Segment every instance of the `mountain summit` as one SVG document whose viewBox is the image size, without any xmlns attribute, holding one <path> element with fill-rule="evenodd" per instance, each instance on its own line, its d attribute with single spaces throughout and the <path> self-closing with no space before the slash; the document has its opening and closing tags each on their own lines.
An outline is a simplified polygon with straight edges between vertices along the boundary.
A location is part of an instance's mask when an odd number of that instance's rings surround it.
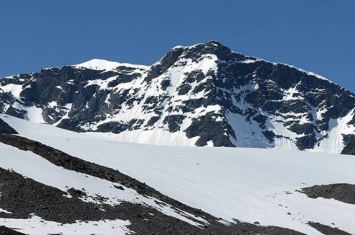
<svg viewBox="0 0 355 235">
<path fill-rule="evenodd" d="M 95 59 L 78 65 L 44 69 L 38 72 L 17 75 L 0 79 L 0 109 L 2 113 L 39 123 L 44 123 L 79 132 L 97 132 L 110 133 L 111 138 L 122 141 L 167 145 L 192 146 L 213 146 L 275 148 L 309 150 L 334 153 L 340 153 L 346 145 L 352 142 L 355 136 L 355 98 L 354 94 L 318 75 L 284 64 L 270 62 L 234 52 L 217 41 L 211 41 L 206 43 L 185 47 L 179 46 L 175 47 L 154 64 L 149 66 L 127 64 Z"/>
</svg>

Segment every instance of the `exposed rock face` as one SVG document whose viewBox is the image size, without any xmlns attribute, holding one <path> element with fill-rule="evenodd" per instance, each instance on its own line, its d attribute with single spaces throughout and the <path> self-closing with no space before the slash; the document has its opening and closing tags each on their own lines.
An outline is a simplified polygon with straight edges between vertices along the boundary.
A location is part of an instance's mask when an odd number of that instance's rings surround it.
<svg viewBox="0 0 355 235">
<path fill-rule="evenodd" d="M 341 153 L 344 154 L 351 155 L 355 155 L 355 141 L 351 142 L 349 142 L 342 151 Z"/>
<path fill-rule="evenodd" d="M 117 134 L 116 139 L 135 142 L 172 145 L 225 146 L 273 148 L 312 149 L 328 152 L 340 153 L 343 147 L 355 140 L 355 96 L 350 92 L 320 76 L 283 64 L 273 63 L 236 53 L 218 42 L 212 41 L 207 43 L 186 47 L 175 47 L 156 63 L 151 66 L 129 65 L 110 62 L 100 61 L 100 66 L 94 64 L 99 61 L 90 61 L 80 65 L 45 69 L 35 73 L 17 75 L 0 80 L 0 110 L 4 113 L 37 122 L 43 122 L 67 129 L 77 131 L 111 132 Z"/>
<path fill-rule="evenodd" d="M 322 185 L 316 185 L 311 187 L 303 188 L 302 191 L 304 193 L 309 197 L 312 198 L 316 198 L 320 197 L 328 199 L 334 199 L 342 202 L 351 204 L 355 204 L 355 185 L 350 184 L 338 183 L 340 184 Z"/>
<path fill-rule="evenodd" d="M 0 121 L 0 134 L 18 134 L 18 132 L 10 126 L 4 121 L 1 118 Z"/>
</svg>

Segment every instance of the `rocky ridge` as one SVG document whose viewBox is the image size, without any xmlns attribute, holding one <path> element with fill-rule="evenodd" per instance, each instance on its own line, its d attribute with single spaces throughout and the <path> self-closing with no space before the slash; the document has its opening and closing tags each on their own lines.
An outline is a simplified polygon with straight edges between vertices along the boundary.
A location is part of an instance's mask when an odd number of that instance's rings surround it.
<svg viewBox="0 0 355 235">
<path fill-rule="evenodd" d="M 115 139 L 132 142 L 167 145 L 281 148 L 339 153 L 349 144 L 354 143 L 355 129 L 355 98 L 354 94 L 318 75 L 284 64 L 270 62 L 234 52 L 215 40 L 205 43 L 187 47 L 175 47 L 153 65 L 147 66 L 124 64 L 99 60 L 94 60 L 78 65 L 44 69 L 38 72 L 17 75 L 0 79 L 0 112 L 36 122 L 45 123 L 80 132 L 95 132 L 114 133 Z"/>
</svg>

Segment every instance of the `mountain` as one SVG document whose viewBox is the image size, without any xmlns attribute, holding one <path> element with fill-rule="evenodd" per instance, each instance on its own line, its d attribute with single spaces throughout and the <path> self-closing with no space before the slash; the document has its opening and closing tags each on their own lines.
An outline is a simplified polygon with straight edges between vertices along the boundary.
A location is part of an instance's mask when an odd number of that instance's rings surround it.
<svg viewBox="0 0 355 235">
<path fill-rule="evenodd" d="M 339 153 L 349 144 L 353 144 L 355 137 L 355 95 L 321 76 L 284 64 L 271 62 L 234 52 L 215 40 L 206 43 L 185 47 L 175 47 L 153 65 L 149 66 L 127 64 L 95 59 L 78 65 L 43 69 L 37 72 L 12 76 L 0 79 L 0 109 L 2 113 L 39 123 L 45 123 L 69 130 L 80 132 L 97 132 L 119 141 L 164 145 L 183 146 L 214 146 L 294 149 L 333 153 Z"/>
<path fill-rule="evenodd" d="M 6 115 L 0 114 L 0 119 L 19 134 L 0 134 L 0 234 L 32 234 L 36 235 L 55 234 L 145 234 L 201 234 L 205 235 L 258 234 L 268 235 L 309 234 L 355 234 L 355 199 L 354 170 L 355 158 L 351 156 L 272 149 L 234 148 L 199 148 L 168 146 L 160 146 L 119 142 L 105 139 L 94 133 L 77 133 L 48 125 L 38 124 Z"/>
</svg>

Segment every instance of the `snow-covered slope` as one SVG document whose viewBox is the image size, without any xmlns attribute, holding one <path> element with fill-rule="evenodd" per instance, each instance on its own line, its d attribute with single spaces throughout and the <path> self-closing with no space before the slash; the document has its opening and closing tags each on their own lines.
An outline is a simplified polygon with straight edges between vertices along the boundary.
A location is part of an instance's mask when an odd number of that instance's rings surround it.
<svg viewBox="0 0 355 235">
<path fill-rule="evenodd" d="M 152 66 L 134 65 L 95 59 L 78 65 L 44 69 L 35 73 L 23 74 L 0 79 L 0 112 L 36 122 L 49 124 L 74 131 L 108 133 L 115 140 L 128 142 L 175 146 L 227 146 L 307 150 L 332 153 L 340 153 L 344 147 L 355 140 L 355 98 L 354 94 L 318 75 L 284 64 L 270 62 L 236 53 L 218 42 L 213 41 L 186 47 L 175 47 Z"/>
<path fill-rule="evenodd" d="M 175 207 L 146 194 L 142 194 L 131 188 L 119 183 L 106 180 L 101 178 L 67 169 L 63 166 L 59 166 L 36 154 L 30 151 L 24 151 L 11 146 L 0 143 L 0 204 L 14 209 L 15 211 L 3 209 L 0 205 L 0 224 L 27 234 L 130 234 L 135 233 L 127 227 L 131 225 L 130 220 L 100 218 L 90 221 L 91 215 L 84 216 L 85 220 L 80 219 L 73 222 L 65 223 L 68 219 L 60 220 L 60 216 L 54 219 L 49 215 L 56 212 L 55 205 L 43 203 L 37 204 L 32 195 L 24 195 L 30 198 L 28 202 L 31 208 L 41 207 L 48 211 L 49 217 L 53 219 L 46 220 L 34 213 L 28 218 L 24 218 L 22 206 L 24 202 L 7 202 L 4 196 L 10 190 L 14 190 L 17 194 L 21 195 L 21 190 L 26 190 L 27 184 L 26 180 L 30 179 L 37 183 L 30 182 L 30 190 L 28 194 L 34 194 L 38 189 L 36 184 L 44 185 L 47 187 L 54 188 L 59 191 L 63 198 L 73 199 L 73 192 L 79 195 L 79 199 L 84 203 L 88 203 L 85 208 L 95 205 L 93 208 L 104 212 L 111 208 L 117 208 L 124 213 L 124 209 L 117 207 L 124 203 L 137 204 L 149 211 L 156 211 L 165 215 L 187 223 L 198 228 L 202 227 L 210 223 L 206 220 Z M 46 125 L 33 125 L 27 121 L 19 120 L 6 116 L 0 117 L 11 125 L 15 123 L 16 129 L 20 129 L 27 133 L 29 132 L 34 133 L 38 137 L 46 136 L 50 138 L 57 136 L 63 138 L 84 138 L 93 142 L 95 141 L 93 137 L 89 137 L 50 126 Z M 16 178 L 13 174 L 19 174 L 25 178 L 18 180 L 17 183 L 9 185 L 9 179 Z M 52 197 L 51 192 L 46 192 L 36 197 Z M 29 149 L 36 149 L 43 148 L 43 146 L 38 145 Z M 138 214 L 143 212 L 139 211 L 130 211 L 131 214 Z M 46 155 L 51 156 L 52 153 L 44 149 Z M 75 217 L 75 208 L 73 212 L 69 212 L 70 215 Z M 15 195 L 22 201 L 24 196 Z M 60 205 L 63 206 L 66 202 L 61 200 Z M 8 174 L 4 174 L 4 170 L 9 170 Z M 151 216 L 158 216 L 151 213 Z M 155 226 L 153 221 L 151 226 Z M 159 234 L 164 233 L 161 230 Z"/>
<path fill-rule="evenodd" d="M 112 183 L 82 174 L 62 169 L 51 164 L 42 158 L 29 152 L 25 152 L 9 146 L 0 143 L 0 167 L 4 169 L 10 169 L 38 182 L 55 187 L 65 192 L 70 188 L 75 188 L 79 189 L 84 188 L 89 193 L 90 197 L 94 197 L 96 193 L 100 193 L 102 196 L 109 197 L 112 203 L 119 204 L 118 198 L 124 198 L 132 201 L 137 193 L 130 191 L 126 191 L 116 190 L 112 187 Z M 0 218 L 0 225 L 5 225 L 11 228 L 17 228 L 22 232 L 28 234 L 41 234 L 58 233 L 59 230 L 64 234 L 75 234 L 94 233 L 111 234 L 115 231 L 119 234 L 125 234 L 130 231 L 126 227 L 130 222 L 120 220 L 112 221 L 108 220 L 96 221 L 87 223 L 79 221 L 73 224 L 63 224 L 51 221 L 47 221 L 34 215 L 31 219 Z M 11 215 L 11 211 L 4 212 Z M 70 197 L 69 192 L 67 197 Z"/>
<path fill-rule="evenodd" d="M 347 183 L 354 184 L 355 176 L 354 172 L 355 158 L 351 156 L 280 150 L 271 150 L 236 148 L 200 148 L 157 146 L 117 142 L 105 140 L 93 133 L 74 133 L 46 125 L 40 125 L 11 117 L 1 115 L 0 117 L 19 132 L 23 136 L 36 140 L 85 160 L 113 168 L 148 184 L 161 192 L 190 206 L 201 209 L 223 220 L 227 223 L 233 223 L 234 219 L 252 223 L 257 222 L 263 225 L 273 225 L 288 228 L 308 234 L 322 234 L 306 224 L 310 221 L 317 222 L 355 234 L 355 206 L 332 199 L 326 199 L 322 198 L 312 199 L 300 192 L 301 188 L 317 185 L 340 183 Z M 35 178 L 40 170 L 31 170 L 23 171 L 20 164 L 1 160 L 0 167 L 14 167 L 23 173 L 30 174 Z M 69 175 L 67 184 L 71 181 Z M 105 184 L 97 187 L 106 187 Z"/>
</svg>

